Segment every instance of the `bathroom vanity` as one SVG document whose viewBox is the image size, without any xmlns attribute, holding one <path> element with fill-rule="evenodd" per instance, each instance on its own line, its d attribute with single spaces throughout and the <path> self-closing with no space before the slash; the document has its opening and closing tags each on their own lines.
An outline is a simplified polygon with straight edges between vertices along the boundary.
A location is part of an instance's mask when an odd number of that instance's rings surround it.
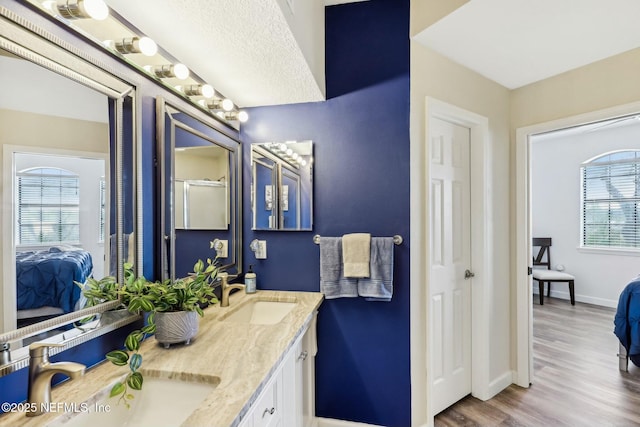
<svg viewBox="0 0 640 427">
<path fill-rule="evenodd" d="M 201 403 L 191 410 L 182 412 L 183 419 L 178 425 L 199 425 L 226 427 L 307 426 L 313 423 L 314 358 L 316 350 L 315 322 L 318 308 L 323 298 L 322 294 L 309 292 L 259 291 L 251 296 L 239 291 L 231 295 L 229 307 L 211 306 L 205 310 L 205 316 L 201 319 L 199 333 L 189 346 L 177 345 L 165 350 L 153 337 L 144 342 L 140 351 L 144 359 L 142 371 L 145 376 L 145 384 L 134 400 L 144 400 L 144 392 L 153 392 L 155 388 L 154 379 L 163 379 L 168 384 L 169 398 L 163 406 L 170 406 L 172 412 L 180 412 L 181 386 L 189 382 L 205 385 Z M 156 408 L 141 410 L 132 407 L 129 411 L 118 405 L 117 398 L 107 397 L 112 385 L 126 374 L 128 367 L 118 367 L 108 363 L 103 363 L 88 370 L 84 377 L 71 381 L 67 381 L 52 389 L 52 402 L 67 405 L 59 407 L 61 411 L 31 418 L 19 411 L 0 416 L 0 426 L 30 426 L 115 425 L 126 421 L 126 417 L 135 416 L 135 425 L 142 425 L 140 418 Z M 154 396 L 153 400 L 160 410 L 164 403 Z"/>
</svg>

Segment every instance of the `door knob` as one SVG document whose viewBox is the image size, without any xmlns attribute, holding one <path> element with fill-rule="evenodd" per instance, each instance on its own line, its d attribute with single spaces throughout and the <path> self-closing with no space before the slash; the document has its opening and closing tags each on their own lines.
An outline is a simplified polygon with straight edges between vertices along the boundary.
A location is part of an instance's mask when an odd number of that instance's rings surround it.
<svg viewBox="0 0 640 427">
<path fill-rule="evenodd" d="M 476 275 L 468 269 L 466 269 L 465 272 L 464 278 L 467 279 L 473 278 Z"/>
</svg>

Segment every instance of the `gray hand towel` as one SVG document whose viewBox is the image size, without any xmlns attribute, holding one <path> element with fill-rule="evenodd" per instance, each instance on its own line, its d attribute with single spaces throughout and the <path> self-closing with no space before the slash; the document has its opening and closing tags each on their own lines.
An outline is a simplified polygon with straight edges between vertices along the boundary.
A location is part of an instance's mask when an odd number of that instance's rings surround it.
<svg viewBox="0 0 640 427">
<path fill-rule="evenodd" d="M 324 294 L 326 299 L 331 299 L 343 297 L 358 297 L 358 291 L 357 279 L 345 278 L 343 272 L 342 244 L 340 237 L 321 237 L 319 242 L 320 248 L 320 291 Z"/>
<path fill-rule="evenodd" d="M 390 302 L 393 294 L 393 269 L 394 243 L 392 237 L 373 237 L 371 241 L 370 268 L 370 278 L 358 278 L 358 294 L 370 301 L 381 301 Z"/>
</svg>

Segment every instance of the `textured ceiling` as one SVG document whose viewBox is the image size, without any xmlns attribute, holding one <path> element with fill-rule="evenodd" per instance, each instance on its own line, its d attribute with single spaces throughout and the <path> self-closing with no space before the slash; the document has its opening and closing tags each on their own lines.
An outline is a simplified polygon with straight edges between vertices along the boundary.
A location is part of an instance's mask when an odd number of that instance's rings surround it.
<svg viewBox="0 0 640 427">
<path fill-rule="evenodd" d="M 160 46 L 179 61 L 184 63 L 199 76 L 241 107 L 320 101 L 324 98 L 276 0 L 106 0 L 109 6 L 149 37 L 153 38 Z"/>
<path fill-rule="evenodd" d="M 415 36 L 415 40 L 453 60 L 511 89 L 519 87 L 626 51 L 640 46 L 640 26 L 637 21 L 640 14 L 640 1 L 636 0 L 472 0 Z"/>
</svg>

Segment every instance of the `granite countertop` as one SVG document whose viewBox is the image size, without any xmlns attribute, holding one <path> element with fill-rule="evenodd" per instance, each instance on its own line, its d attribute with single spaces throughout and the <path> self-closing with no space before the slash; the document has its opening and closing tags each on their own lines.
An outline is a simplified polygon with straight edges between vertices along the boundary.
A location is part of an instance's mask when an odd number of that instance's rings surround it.
<svg viewBox="0 0 640 427">
<path fill-rule="evenodd" d="M 237 425 L 264 386 L 271 373 L 312 318 L 323 299 L 323 294 L 312 292 L 262 291 L 249 295 L 240 290 L 231 295 L 229 307 L 211 306 L 205 310 L 205 315 L 200 321 L 199 332 L 190 345 L 173 345 L 167 350 L 152 337 L 142 344 L 140 352 L 145 358 L 141 369 L 145 375 L 196 380 L 206 382 L 220 383 L 182 425 L 189 426 L 231 427 Z M 81 403 L 99 394 L 126 375 L 128 367 L 118 367 L 110 363 L 102 363 L 86 371 L 85 377 L 63 383 L 52 389 L 52 402 Z M 219 321 L 227 314 L 237 309 L 246 301 L 252 299 L 278 301 L 294 301 L 298 304 L 279 323 L 271 325 L 256 325 Z M 51 413 L 31 418 L 26 417 L 24 413 L 13 412 L 0 416 L 0 425 L 39 426 L 58 423 L 65 414 Z M 113 398 L 114 405 L 118 402 Z"/>
</svg>

